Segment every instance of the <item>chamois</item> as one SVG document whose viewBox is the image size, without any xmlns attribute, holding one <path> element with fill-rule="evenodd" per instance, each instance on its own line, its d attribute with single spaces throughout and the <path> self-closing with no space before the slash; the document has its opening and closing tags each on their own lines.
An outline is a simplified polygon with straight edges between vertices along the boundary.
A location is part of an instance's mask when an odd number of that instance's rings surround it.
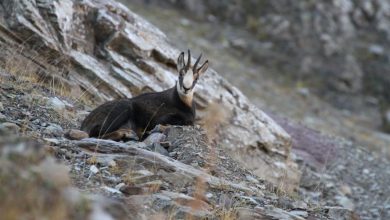
<svg viewBox="0 0 390 220">
<path fill-rule="evenodd" d="M 193 100 L 194 88 L 200 75 L 201 75 L 208 69 L 208 59 L 198 68 L 198 65 L 202 55 L 200 55 L 191 69 L 191 57 L 190 50 L 188 50 L 188 60 L 185 64 L 184 52 L 181 52 L 177 61 L 177 69 L 179 73 L 178 79 L 175 86 L 162 92 L 154 92 L 142 94 L 132 98 L 116 100 L 107 102 L 99 106 L 90 113 L 82 122 L 81 129 L 89 134 L 90 137 L 95 137 L 105 139 L 109 139 L 117 141 L 122 140 L 139 139 L 143 139 L 145 132 L 149 131 L 159 124 L 164 125 L 193 125 L 195 118 L 195 104 Z"/>
</svg>

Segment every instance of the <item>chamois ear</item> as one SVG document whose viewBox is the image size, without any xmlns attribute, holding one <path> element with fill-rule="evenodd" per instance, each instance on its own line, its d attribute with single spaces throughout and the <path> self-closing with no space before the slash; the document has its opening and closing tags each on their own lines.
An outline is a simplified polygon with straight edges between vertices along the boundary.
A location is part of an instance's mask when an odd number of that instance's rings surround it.
<svg viewBox="0 0 390 220">
<path fill-rule="evenodd" d="M 177 69 L 179 73 L 180 73 L 180 72 L 185 66 L 184 56 L 184 52 L 181 52 L 178 58 L 177 63 Z"/>
<path fill-rule="evenodd" d="M 206 60 L 201 67 L 197 69 L 197 71 L 198 77 L 204 73 L 208 68 L 209 64 L 208 60 Z"/>
</svg>

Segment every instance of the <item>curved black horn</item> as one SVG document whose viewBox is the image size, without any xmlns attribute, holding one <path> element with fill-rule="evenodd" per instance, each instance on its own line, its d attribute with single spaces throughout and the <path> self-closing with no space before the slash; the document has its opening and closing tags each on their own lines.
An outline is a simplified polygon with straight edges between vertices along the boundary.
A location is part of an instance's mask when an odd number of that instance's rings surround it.
<svg viewBox="0 0 390 220">
<path fill-rule="evenodd" d="M 188 60 L 186 66 L 186 71 L 188 71 L 190 67 L 191 63 L 191 54 L 189 48 L 188 51 Z"/>
<path fill-rule="evenodd" d="M 193 68 L 193 72 L 196 73 L 197 69 L 197 66 L 202 56 L 202 52 L 196 61 Z"/>
</svg>

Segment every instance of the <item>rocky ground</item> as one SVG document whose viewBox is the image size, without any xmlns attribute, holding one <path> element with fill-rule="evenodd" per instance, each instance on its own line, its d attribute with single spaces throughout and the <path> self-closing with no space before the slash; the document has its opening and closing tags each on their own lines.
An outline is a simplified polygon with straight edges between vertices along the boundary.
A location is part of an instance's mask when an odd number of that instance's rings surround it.
<svg viewBox="0 0 390 220">
<path fill-rule="evenodd" d="M 384 171 L 388 164 L 388 160 L 390 140 L 389 136 L 378 131 L 378 123 L 381 119 L 376 116 L 375 103 L 361 108 L 364 114 L 343 109 L 339 109 L 320 99 L 308 88 L 299 83 L 293 86 L 279 82 L 287 80 L 280 76 L 283 72 L 275 73 L 267 62 L 259 58 L 252 62 L 253 54 L 245 54 L 246 50 L 239 52 L 243 48 L 252 44 L 259 46 L 258 39 L 239 27 L 207 17 L 194 19 L 198 14 L 180 13 L 163 3 L 158 7 L 152 4 L 141 7 L 137 4 L 129 3 L 125 0 L 131 9 L 136 10 L 164 30 L 172 41 L 184 48 L 188 42 L 194 47 L 201 51 L 205 51 L 217 58 L 213 61 L 213 66 L 246 94 L 255 103 L 268 113 L 293 137 L 293 151 L 297 156 L 303 175 L 301 182 L 301 192 L 315 201 L 324 204 L 338 204 L 352 209 L 356 209 L 363 219 L 387 219 L 389 215 L 386 184 L 390 181 Z M 202 4 L 193 5 L 187 2 L 180 6 L 189 11 L 201 8 Z M 272 59 L 278 59 L 276 54 L 272 54 Z M 218 12 L 212 12 L 211 15 L 219 16 Z M 176 26 L 168 25 L 176 21 Z M 261 49 L 254 53 L 262 53 Z M 306 128 L 310 127 L 322 132 Z"/>
<path fill-rule="evenodd" d="M 361 125 L 366 119 L 354 120 L 354 114 L 343 113 L 325 104 L 304 88 L 283 89 L 264 74 L 264 84 L 258 81 L 257 66 L 243 65 L 244 59 L 237 61 L 232 43 L 217 43 L 202 35 L 210 32 L 210 26 L 182 18 L 167 37 L 158 29 L 124 7 L 111 1 L 39 1 L 38 5 L 27 0 L 1 2 L 0 14 L 0 165 L 1 196 L 0 210 L 8 220 L 24 214 L 40 220 L 42 216 L 52 219 L 310 219 L 386 219 L 390 217 L 389 191 L 387 185 L 390 181 L 386 168 L 389 164 L 386 153 L 387 136 L 372 131 Z M 122 143 L 93 139 L 69 140 L 68 129 L 77 129 L 85 116 L 96 104 L 113 98 L 136 95 L 146 91 L 158 91 L 170 87 L 175 79 L 174 68 L 177 51 L 171 44 L 185 49 L 189 46 L 205 53 L 215 67 L 251 97 L 251 101 L 212 69 L 197 84 L 196 101 L 199 107 L 199 120 L 196 127 L 171 127 L 164 131 L 157 129 L 144 141 Z M 177 21 L 170 11 L 147 9 L 133 6 L 138 13 L 151 12 L 150 19 L 166 28 L 173 28 L 168 24 Z M 306 125 L 327 131 L 333 130 L 333 135 L 326 135 L 306 127 Z M 252 102 L 269 112 L 270 117 L 255 106 Z M 356 142 L 339 137 L 355 138 Z M 237 72 L 248 73 L 236 77 Z M 303 121 L 303 126 L 292 121 Z M 373 144 L 367 148 L 364 143 Z"/>
<path fill-rule="evenodd" d="M 16 216 L 29 215 L 37 201 L 41 204 L 38 210 L 34 210 L 34 218 L 46 217 L 60 219 L 84 219 L 88 216 L 92 219 L 186 219 L 190 218 L 201 219 L 205 218 L 216 219 L 317 219 L 336 219 L 340 216 L 346 219 L 351 219 L 355 215 L 346 209 L 336 206 L 323 207 L 309 201 L 304 201 L 298 196 L 289 195 L 265 180 L 260 179 L 236 162 L 214 143 L 209 141 L 204 130 L 199 127 L 170 127 L 162 133 L 157 129 L 144 142 L 134 142 L 120 143 L 112 141 L 88 138 L 80 141 L 73 141 L 63 137 L 67 130 L 77 128 L 81 119 L 86 115 L 83 105 L 67 97 L 56 96 L 42 84 L 21 80 L 2 70 L 0 89 L 1 117 L 0 129 L 1 139 L 1 167 L 2 192 L 5 196 L 1 202 L 2 212 L 5 219 L 12 219 Z M 16 205 L 17 201 L 23 201 L 21 206 Z M 82 203 L 81 208 L 74 209 Z"/>
</svg>

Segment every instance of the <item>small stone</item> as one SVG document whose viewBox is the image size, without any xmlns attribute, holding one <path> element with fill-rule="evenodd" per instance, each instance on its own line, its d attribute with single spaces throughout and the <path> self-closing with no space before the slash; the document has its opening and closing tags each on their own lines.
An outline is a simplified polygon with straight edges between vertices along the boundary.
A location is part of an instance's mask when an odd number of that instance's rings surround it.
<svg viewBox="0 0 390 220">
<path fill-rule="evenodd" d="M 352 194 L 352 190 L 349 186 L 344 184 L 345 185 L 340 186 L 340 192 L 345 195 L 347 196 Z"/>
<path fill-rule="evenodd" d="M 307 203 L 303 201 L 295 201 L 292 203 L 293 209 L 295 209 L 306 210 L 308 207 Z"/>
<path fill-rule="evenodd" d="M 163 147 L 159 144 L 157 143 L 155 143 L 151 146 L 150 147 L 151 151 L 161 154 L 165 156 L 169 156 L 169 152 Z"/>
<path fill-rule="evenodd" d="M 173 152 L 169 152 L 169 157 L 176 157 L 178 153 L 174 151 Z"/>
<path fill-rule="evenodd" d="M 99 172 L 99 169 L 94 165 L 93 164 L 90 168 L 90 171 L 95 174 Z"/>
<path fill-rule="evenodd" d="M 281 197 L 277 199 L 278 208 L 279 207 L 285 209 L 293 209 L 293 204 L 292 200 L 289 199 L 285 197 Z"/>
<path fill-rule="evenodd" d="M 290 211 L 289 214 L 296 216 L 298 216 L 306 218 L 308 217 L 308 213 L 307 211 L 297 210 L 292 210 L 294 211 Z"/>
<path fill-rule="evenodd" d="M 354 214 L 352 211 L 344 208 L 338 207 L 324 207 L 325 210 L 327 210 L 329 218 L 332 219 L 356 219 L 352 217 L 355 215 Z"/>
<path fill-rule="evenodd" d="M 120 188 L 125 186 L 125 182 L 124 184 L 123 182 L 118 184 L 115 186 L 115 189 L 119 190 Z"/>
<path fill-rule="evenodd" d="M 256 178 L 252 177 L 254 176 L 246 175 L 246 179 L 251 182 L 255 184 L 259 184 L 259 182 Z"/>
<path fill-rule="evenodd" d="M 18 134 L 20 130 L 20 127 L 14 123 L 7 122 L 3 122 L 5 123 L 0 124 L 0 135 L 1 133 L 4 134 Z"/>
<path fill-rule="evenodd" d="M 116 167 L 117 165 L 117 164 L 114 160 L 110 160 L 108 163 L 108 166 L 111 167 Z"/>
<path fill-rule="evenodd" d="M 374 55 L 378 55 L 379 56 L 384 54 L 385 50 L 381 45 L 373 44 L 374 45 L 370 45 L 369 48 L 369 52 Z"/>
<path fill-rule="evenodd" d="M 66 106 L 66 104 L 62 101 L 56 97 L 54 97 L 49 99 L 47 104 L 48 104 L 49 107 L 53 109 L 58 111 L 62 111 L 65 110 Z"/>
<path fill-rule="evenodd" d="M 207 193 L 206 195 L 206 199 L 207 198 L 209 199 L 213 197 L 213 194 L 211 193 Z"/>
<path fill-rule="evenodd" d="M 51 136 L 60 137 L 62 136 L 64 132 L 61 126 L 60 126 L 56 124 L 50 124 L 49 126 L 44 129 L 43 134 L 45 134 Z"/>
<path fill-rule="evenodd" d="M 338 203 L 339 204 L 343 207 L 349 210 L 353 210 L 355 205 L 354 206 L 353 200 L 352 202 L 349 198 L 342 196 L 336 196 L 336 199 Z"/>
<path fill-rule="evenodd" d="M 183 26 L 187 26 L 191 25 L 191 21 L 185 18 L 183 18 L 179 20 L 180 24 Z"/>
<path fill-rule="evenodd" d="M 248 196 L 241 196 L 240 198 L 246 202 L 248 204 L 255 205 L 259 205 L 257 201 L 253 198 Z"/>
<path fill-rule="evenodd" d="M 144 193 L 144 191 L 142 187 L 132 186 L 127 186 L 127 185 L 122 187 L 118 190 L 127 195 L 139 195 Z"/>
<path fill-rule="evenodd" d="M 240 207 L 235 210 L 234 209 L 235 213 L 234 219 L 240 220 L 253 219 L 271 219 L 271 218 L 267 218 L 267 217 L 263 215 L 258 212 L 257 212 L 252 209 L 243 207 Z M 229 217 L 226 219 L 230 219 L 230 217 Z"/>
<path fill-rule="evenodd" d="M 33 120 L 32 119 L 31 123 L 36 125 L 40 125 L 41 123 L 40 119 L 38 118 Z"/>
<path fill-rule="evenodd" d="M 0 123 L 5 122 L 6 122 L 6 118 L 7 120 L 6 116 L 1 113 L 0 114 Z"/>
<path fill-rule="evenodd" d="M 122 192 L 117 189 L 106 186 L 101 187 L 108 192 L 109 192 L 113 194 L 122 194 Z"/>
<path fill-rule="evenodd" d="M 310 96 L 310 90 L 307 88 L 299 88 L 297 91 L 299 92 L 297 93 L 304 97 L 306 97 Z"/>
<path fill-rule="evenodd" d="M 199 168 L 200 167 L 198 162 L 195 161 L 190 164 L 190 165 L 195 168 Z"/>
<path fill-rule="evenodd" d="M 0 102 L 0 111 L 4 111 L 4 107 L 2 102 Z"/>
<path fill-rule="evenodd" d="M 89 137 L 88 133 L 85 132 L 80 130 L 74 129 L 69 129 L 71 130 L 67 130 L 65 134 L 65 138 L 72 140 L 81 140 Z"/>
<path fill-rule="evenodd" d="M 60 142 L 58 139 L 52 138 L 44 138 L 45 141 L 51 144 L 57 145 L 61 143 Z"/>
<path fill-rule="evenodd" d="M 143 142 L 147 145 L 151 145 L 157 143 L 163 142 L 166 138 L 166 135 L 165 135 L 161 133 L 151 133 Z"/>
</svg>

